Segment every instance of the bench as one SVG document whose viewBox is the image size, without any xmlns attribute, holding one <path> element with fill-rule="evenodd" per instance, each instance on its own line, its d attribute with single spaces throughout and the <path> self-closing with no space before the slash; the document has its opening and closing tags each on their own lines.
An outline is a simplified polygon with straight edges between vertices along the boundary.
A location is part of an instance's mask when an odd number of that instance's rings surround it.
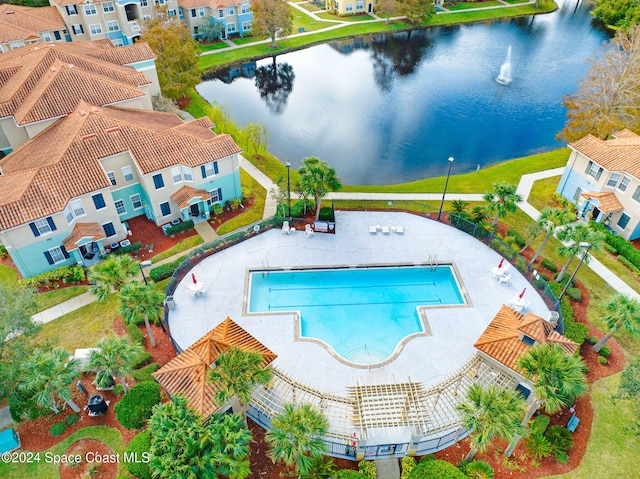
<svg viewBox="0 0 640 479">
<path fill-rule="evenodd" d="M 567 424 L 567 429 L 571 432 L 575 432 L 576 429 L 580 421 L 580 419 L 576 416 L 575 412 L 569 420 Z"/>
</svg>

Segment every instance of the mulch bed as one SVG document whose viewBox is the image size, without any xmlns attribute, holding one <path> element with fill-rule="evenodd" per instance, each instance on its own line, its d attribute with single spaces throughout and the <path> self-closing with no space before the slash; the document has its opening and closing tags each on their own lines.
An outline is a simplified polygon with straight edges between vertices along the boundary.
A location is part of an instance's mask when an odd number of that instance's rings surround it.
<svg viewBox="0 0 640 479">
<path fill-rule="evenodd" d="M 155 225 L 155 223 L 149 220 L 143 215 L 126 220 L 132 233 L 128 239 L 133 243 L 141 241 L 143 248 L 133 253 L 134 257 L 141 261 L 148 259 L 174 246 L 181 241 L 197 234 L 194 228 L 177 234 L 172 237 L 165 235 L 160 227 Z M 152 245 L 154 252 L 148 252 L 147 245 Z"/>
<path fill-rule="evenodd" d="M 216 230 L 222 226 L 225 223 L 235 217 L 245 212 L 253 206 L 255 200 L 254 195 L 250 195 L 247 199 L 242 201 L 242 207 L 238 207 L 234 212 L 228 206 L 224 206 L 222 213 L 214 216 L 212 212 L 209 222 L 212 227 Z"/>
<path fill-rule="evenodd" d="M 68 464 L 61 464 L 59 470 L 61 479 L 74 479 L 86 477 L 94 477 L 102 479 L 112 479 L 116 477 L 117 471 L 117 461 L 114 455 L 114 451 L 104 443 L 100 441 L 92 439 L 82 439 L 73 443 L 63 454 L 72 461 Z M 88 476 L 91 470 L 95 471 L 95 476 Z"/>
</svg>

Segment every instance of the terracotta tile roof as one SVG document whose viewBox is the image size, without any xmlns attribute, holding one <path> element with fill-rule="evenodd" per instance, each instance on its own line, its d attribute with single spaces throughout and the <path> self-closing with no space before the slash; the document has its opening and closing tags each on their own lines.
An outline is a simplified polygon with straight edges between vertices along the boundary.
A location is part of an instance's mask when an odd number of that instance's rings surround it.
<svg viewBox="0 0 640 479">
<path fill-rule="evenodd" d="M 568 353 L 572 354 L 577 350 L 578 345 L 555 331 L 552 324 L 542 318 L 529 312 L 525 315 L 515 311 L 504 304 L 474 345 L 479 350 L 515 371 L 516 360 L 531 347 L 522 341 L 523 334 L 535 340 L 535 344 L 556 343 Z"/>
<path fill-rule="evenodd" d="M 89 237 L 94 241 L 102 240 L 106 238 L 102 227 L 97 223 L 77 223 L 68 237 L 62 242 L 66 250 L 71 251 L 79 247 L 78 243 L 81 239 Z"/>
<path fill-rule="evenodd" d="M 175 114 L 114 107 L 99 107 L 80 101 L 75 110 L 67 116 L 59 120 L 0 161 L 3 173 L 0 177 L 0 198 L 7 198 L 0 202 L 0 230 L 14 227 L 63 210 L 70 199 L 111 186 L 98 159 L 124 152 L 130 152 L 142 174 L 148 174 L 180 163 L 193 168 L 230 156 L 241 151 L 229 135 L 218 135 L 208 130 L 209 139 L 197 138 L 181 131 L 183 123 Z M 24 171 L 35 170 L 29 181 L 25 180 Z"/>
<path fill-rule="evenodd" d="M 207 191 L 200 189 L 196 189 L 192 187 L 185 185 L 173 194 L 170 198 L 181 208 L 185 208 L 189 206 L 189 202 L 195 197 L 200 197 L 201 200 L 205 201 L 212 198 Z"/>
<path fill-rule="evenodd" d="M 579 195 L 587 200 L 596 199 L 599 204 L 598 209 L 604 213 L 608 213 L 613 212 L 620 211 L 624 209 L 624 207 L 617 197 L 614 192 L 586 192 Z"/>
<path fill-rule="evenodd" d="M 7 4 L 2 4 L 0 7 L 0 40 L 5 41 L 40 38 L 40 33 L 50 31 L 62 30 L 66 28 L 62 18 L 56 8 L 51 6 L 45 7 L 33 8 Z"/>
<path fill-rule="evenodd" d="M 66 104 L 65 109 L 58 105 L 50 105 L 43 101 L 40 106 L 36 106 L 36 100 L 31 100 L 31 109 L 35 108 L 40 113 L 34 117 L 39 119 L 50 109 L 54 116 L 70 113 L 80 99 L 95 101 L 103 97 L 107 103 L 113 103 L 131 98 L 131 91 L 128 87 L 136 87 L 151 83 L 144 74 L 132 68 L 91 56 L 91 52 L 99 55 L 109 48 L 116 49 L 109 40 L 108 42 L 77 42 L 56 44 L 52 43 L 40 43 L 3 53 L 0 65 L 0 117 L 13 116 L 22 105 L 29 102 L 31 96 L 41 94 L 43 89 L 49 88 L 48 95 L 53 98 L 66 99 L 60 104 Z M 51 68 L 57 62 L 77 69 L 76 75 L 65 75 L 66 81 L 62 77 L 50 82 L 47 87 L 42 86 L 43 77 L 51 73 Z M 78 85 L 80 71 L 90 76 L 86 85 Z M 113 92 L 105 91 L 113 88 L 115 82 L 121 84 L 121 88 Z M 143 49 L 132 53 L 136 58 L 142 56 Z M 100 77 L 104 77 L 105 84 L 100 83 Z M 118 97 L 118 93 L 126 92 L 123 97 Z M 117 54 L 123 58 L 128 55 Z M 26 114 L 23 121 L 27 123 Z"/>
<path fill-rule="evenodd" d="M 139 42 L 132 45 L 125 46 L 114 48 L 113 47 L 90 51 L 86 54 L 92 57 L 101 59 L 108 62 L 120 65 L 127 65 L 141 61 L 155 59 L 156 56 L 146 42 Z"/>
<path fill-rule="evenodd" d="M 614 134 L 614 139 L 606 140 L 602 140 L 592 135 L 588 135 L 576 141 L 569 144 L 571 148 L 582 154 L 591 160 L 610 171 L 619 171 L 628 173 L 636 178 L 640 179 L 640 136 L 628 130 L 623 130 Z"/>
<path fill-rule="evenodd" d="M 222 353 L 233 346 L 246 350 L 260 353 L 263 357 L 263 367 L 267 367 L 277 356 L 228 317 L 224 321 L 206 334 L 195 343 L 152 375 L 171 396 L 181 393 L 187 398 L 188 404 L 199 412 L 206 419 L 219 408 L 215 400 L 216 389 L 214 385 L 206 380 L 211 366 Z"/>
</svg>

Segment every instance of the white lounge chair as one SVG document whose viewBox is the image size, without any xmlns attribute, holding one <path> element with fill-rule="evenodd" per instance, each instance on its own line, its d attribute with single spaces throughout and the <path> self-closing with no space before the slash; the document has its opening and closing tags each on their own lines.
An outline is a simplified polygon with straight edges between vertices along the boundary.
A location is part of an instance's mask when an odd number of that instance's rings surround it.
<svg viewBox="0 0 640 479">
<path fill-rule="evenodd" d="M 374 225 L 369 225 L 369 233 L 372 234 L 376 234 L 377 232 L 377 227 Z"/>
<path fill-rule="evenodd" d="M 504 274 L 498 277 L 498 284 L 505 286 L 507 286 L 510 284 L 511 274 Z"/>
<path fill-rule="evenodd" d="M 306 237 L 309 237 L 314 235 L 314 230 L 312 229 L 310 224 L 306 224 L 304 233 Z"/>
<path fill-rule="evenodd" d="M 384 234 L 389 234 L 390 230 L 388 225 L 383 225 L 381 228 L 381 232 Z"/>
<path fill-rule="evenodd" d="M 392 229 L 394 230 L 396 234 L 402 234 L 404 233 L 404 229 L 402 225 L 397 225 Z"/>
<path fill-rule="evenodd" d="M 289 223 L 288 221 L 284 221 L 282 227 L 282 234 L 289 234 L 290 232 Z"/>
</svg>

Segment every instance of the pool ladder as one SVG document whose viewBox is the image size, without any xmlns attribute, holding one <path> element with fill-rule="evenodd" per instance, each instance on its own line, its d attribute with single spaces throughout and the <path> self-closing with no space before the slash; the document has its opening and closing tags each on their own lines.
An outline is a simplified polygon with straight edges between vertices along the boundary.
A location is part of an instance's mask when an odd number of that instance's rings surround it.
<svg viewBox="0 0 640 479">
<path fill-rule="evenodd" d="M 267 259 L 266 259 L 262 261 L 262 276 L 264 277 L 268 277 L 269 273 L 269 263 Z"/>
<path fill-rule="evenodd" d="M 431 255 L 430 254 L 427 260 L 427 264 L 429 267 L 431 271 L 435 271 L 437 269 L 438 265 L 437 258 L 435 254 Z"/>
</svg>

